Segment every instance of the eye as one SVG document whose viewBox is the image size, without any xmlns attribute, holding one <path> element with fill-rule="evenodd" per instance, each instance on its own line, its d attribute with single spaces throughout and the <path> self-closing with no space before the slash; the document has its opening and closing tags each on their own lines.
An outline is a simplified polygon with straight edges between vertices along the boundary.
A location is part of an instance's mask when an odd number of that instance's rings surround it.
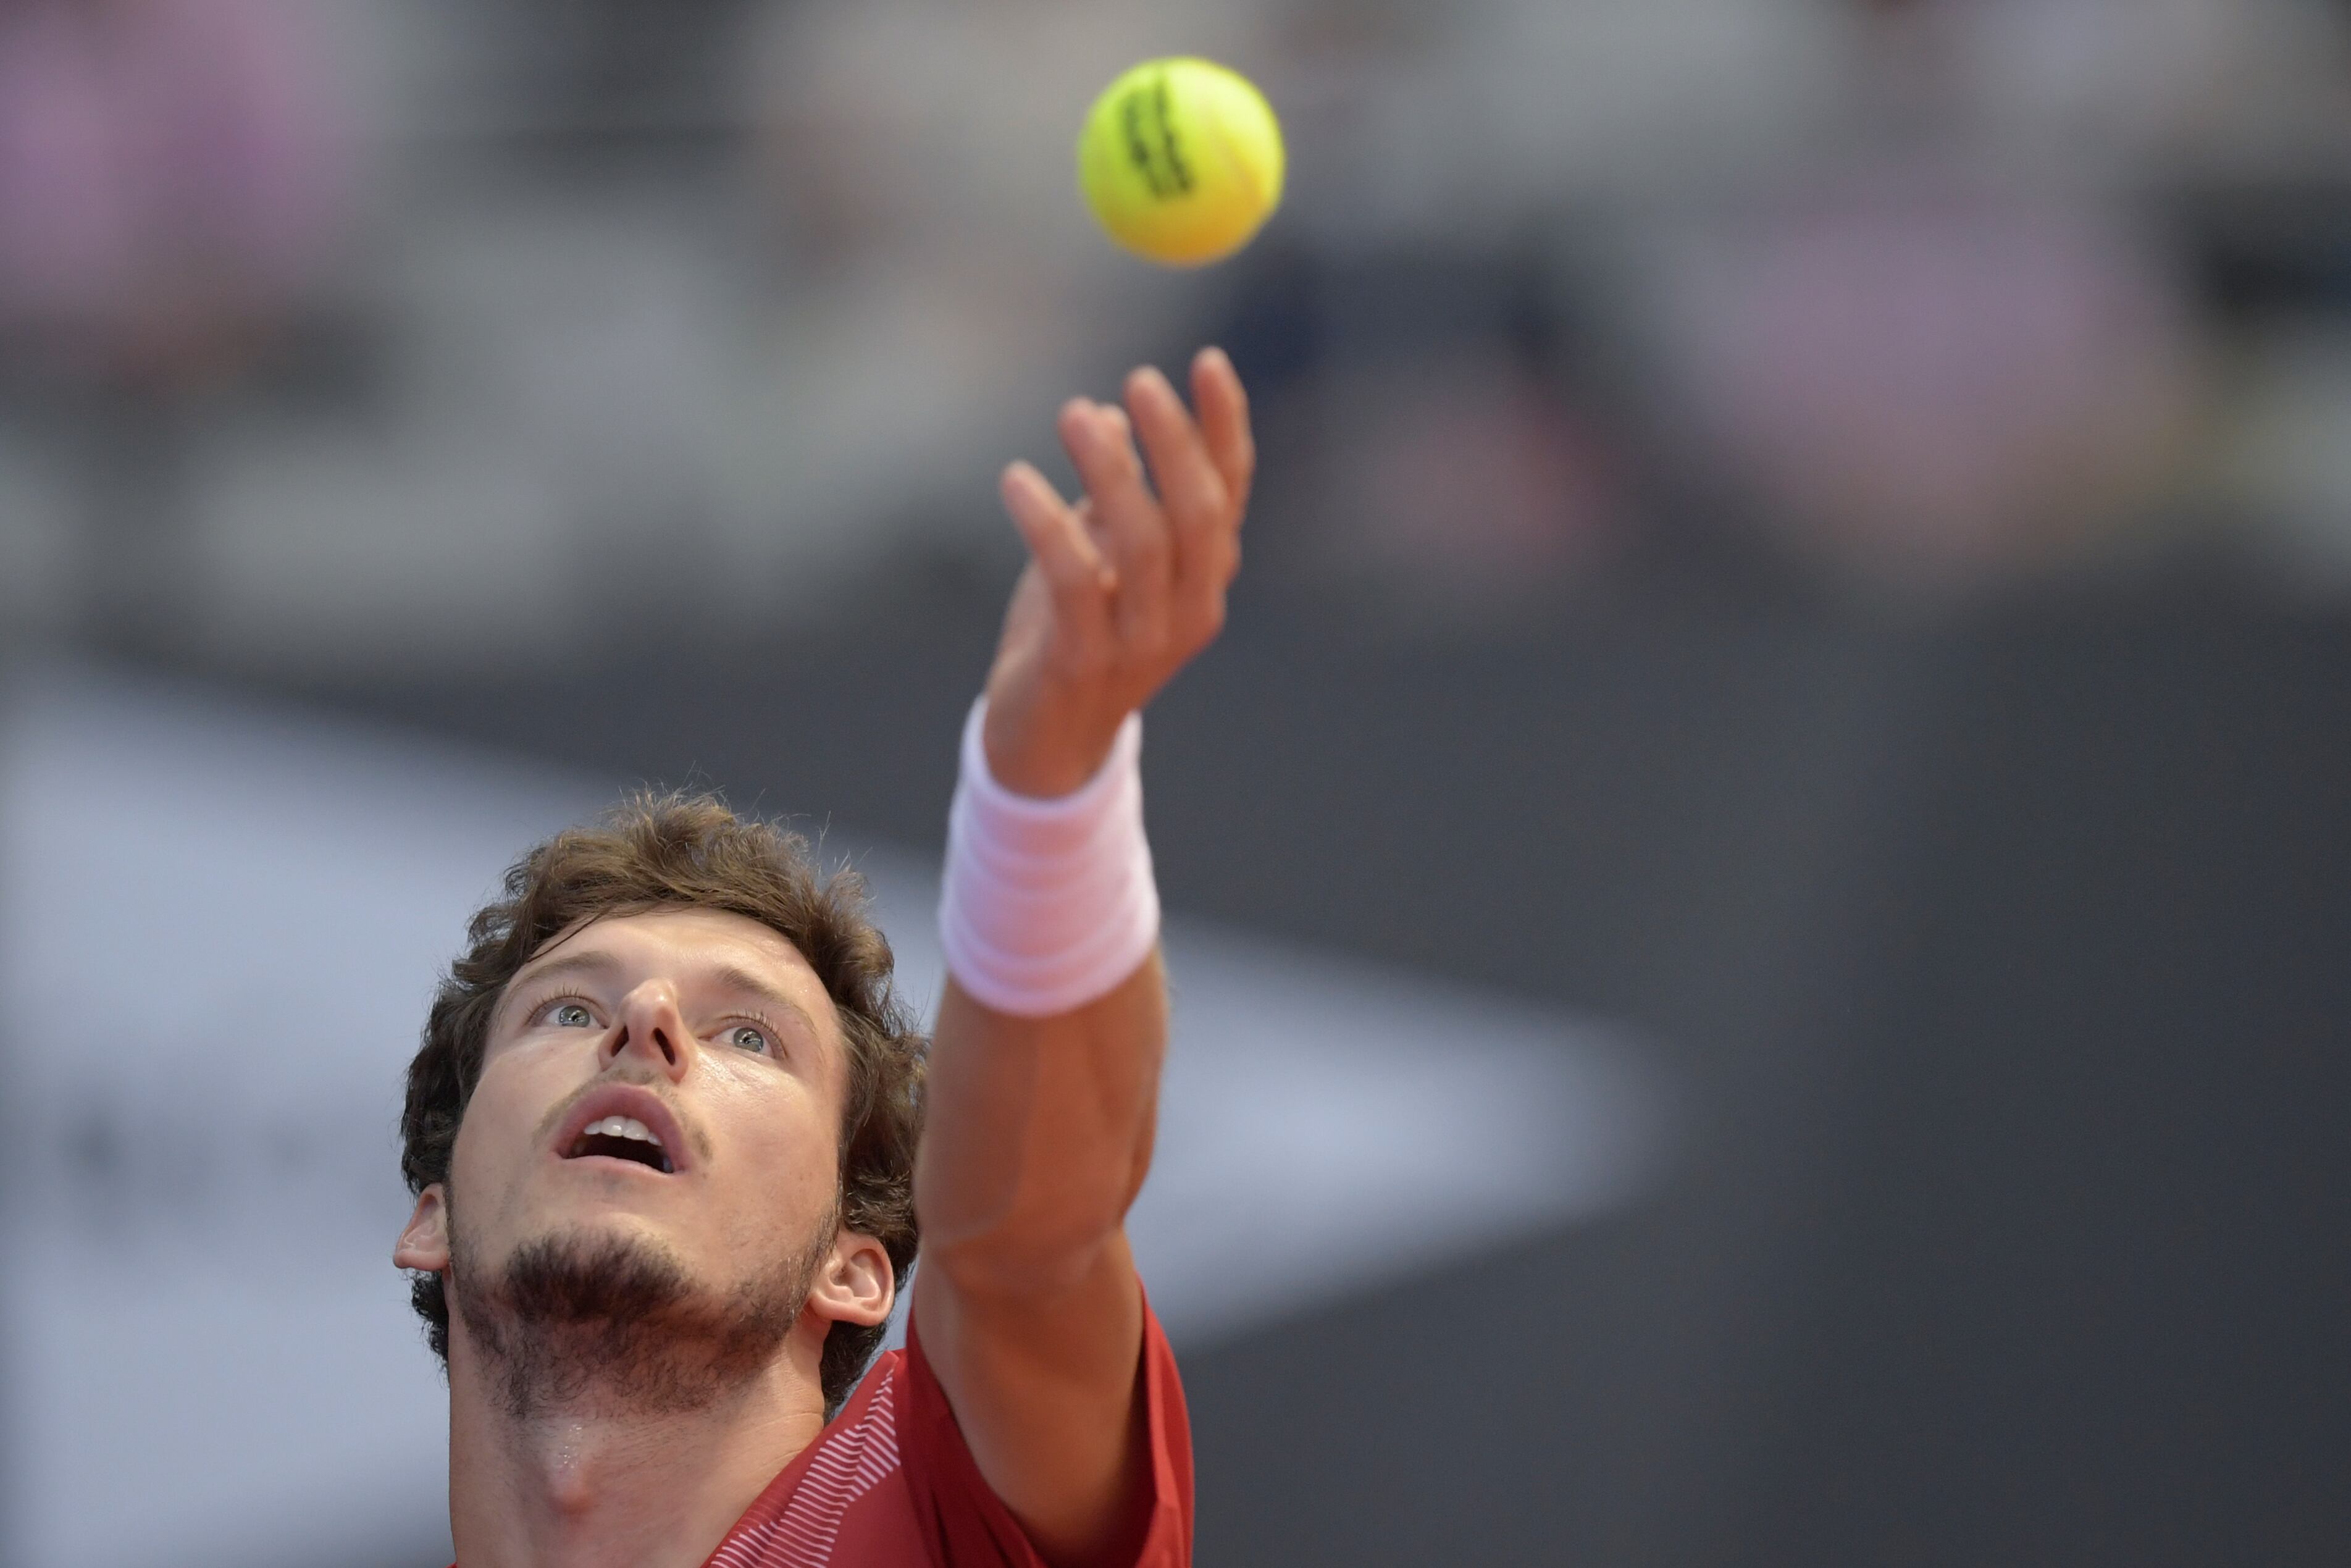
<svg viewBox="0 0 2351 1568">
<path fill-rule="evenodd" d="M 583 1004 L 577 1001 L 561 1001 L 553 1005 L 545 1015 L 549 1022 L 556 1027 L 567 1029 L 593 1028 L 595 1024 L 594 1014 Z"/>
<path fill-rule="evenodd" d="M 754 1025 L 738 1024 L 726 1030 L 723 1037 L 727 1043 L 747 1051 L 764 1053 L 771 1052 L 771 1044 L 766 1030 Z"/>
</svg>

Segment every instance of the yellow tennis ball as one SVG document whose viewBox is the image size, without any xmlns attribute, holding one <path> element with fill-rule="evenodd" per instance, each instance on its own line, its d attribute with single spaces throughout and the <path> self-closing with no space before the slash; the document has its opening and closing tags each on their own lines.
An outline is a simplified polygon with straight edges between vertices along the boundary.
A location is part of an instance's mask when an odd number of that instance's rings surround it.
<svg viewBox="0 0 2351 1568">
<path fill-rule="evenodd" d="M 1079 142 L 1081 188 L 1098 219 L 1113 239 L 1139 255 L 1172 266 L 1198 266 L 1224 258 L 1247 244 L 1275 209 L 1281 195 L 1285 161 L 1279 123 L 1263 95 L 1249 80 L 1226 68 L 1197 57 L 1170 57 L 1144 62 L 1119 76 L 1094 103 Z"/>
</svg>

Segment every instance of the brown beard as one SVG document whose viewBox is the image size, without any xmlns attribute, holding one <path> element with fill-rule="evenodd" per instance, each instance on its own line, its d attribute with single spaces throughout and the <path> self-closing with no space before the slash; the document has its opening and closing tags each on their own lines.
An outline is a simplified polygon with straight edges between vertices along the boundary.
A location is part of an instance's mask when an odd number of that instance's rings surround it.
<svg viewBox="0 0 2351 1568">
<path fill-rule="evenodd" d="M 557 1234 L 527 1241 L 486 1278 L 479 1269 L 452 1208 L 449 1287 L 465 1327 L 482 1352 L 502 1409 L 519 1422 L 556 1409 L 605 1413 L 675 1414 L 708 1407 L 769 1364 L 798 1321 L 837 1222 L 829 1218 L 803 1249 L 767 1273 L 719 1291 L 694 1279 L 665 1246 L 622 1238 Z"/>
</svg>

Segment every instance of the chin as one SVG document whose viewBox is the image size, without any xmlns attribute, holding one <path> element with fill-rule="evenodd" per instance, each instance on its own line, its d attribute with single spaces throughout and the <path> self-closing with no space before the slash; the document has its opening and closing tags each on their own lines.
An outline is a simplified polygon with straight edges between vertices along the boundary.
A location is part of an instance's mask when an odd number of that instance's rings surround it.
<svg viewBox="0 0 2351 1568">
<path fill-rule="evenodd" d="M 683 1265 L 668 1229 L 640 1215 L 619 1211 L 551 1218 L 550 1221 L 525 1233 L 507 1254 L 510 1260 L 528 1252 L 582 1259 L 627 1256 L 657 1260 L 674 1269 Z"/>
</svg>

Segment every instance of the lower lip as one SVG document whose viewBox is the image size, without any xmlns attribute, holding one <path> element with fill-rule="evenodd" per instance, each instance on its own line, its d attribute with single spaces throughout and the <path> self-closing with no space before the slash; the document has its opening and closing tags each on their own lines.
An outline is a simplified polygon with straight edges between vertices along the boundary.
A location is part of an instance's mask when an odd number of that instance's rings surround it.
<svg viewBox="0 0 2351 1568">
<path fill-rule="evenodd" d="M 607 1155 L 591 1154 L 563 1158 L 561 1164 L 604 1171 L 622 1170 L 664 1179 L 675 1174 L 640 1162 Z"/>
</svg>

